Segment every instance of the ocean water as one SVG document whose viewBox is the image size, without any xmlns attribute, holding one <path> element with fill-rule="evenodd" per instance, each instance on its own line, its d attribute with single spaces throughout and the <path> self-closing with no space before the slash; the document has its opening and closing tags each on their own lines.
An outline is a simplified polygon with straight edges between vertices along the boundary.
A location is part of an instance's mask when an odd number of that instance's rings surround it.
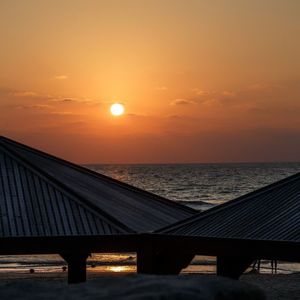
<svg viewBox="0 0 300 300">
<path fill-rule="evenodd" d="M 205 210 L 235 198 L 300 171 L 300 163 L 246 163 L 242 164 L 156 164 L 134 165 L 103 165 L 97 164 L 84 166 L 95 171 L 125 182 L 138 187 L 201 211 Z M 0 256 L 0 272 L 27 273 L 30 267 L 39 272 L 58 272 L 66 263 L 57 255 L 32 255 L 30 256 Z M 124 271 L 131 272 L 135 271 L 135 254 L 93 254 L 88 263 L 88 268 L 102 272 L 117 272 Z M 197 257 L 186 272 L 215 272 L 214 258 L 204 257 Z M 300 264 L 281 263 L 278 270 L 283 273 L 296 271 L 300 271 Z M 265 262 L 262 266 L 262 271 L 270 272 L 269 262 Z"/>
<path fill-rule="evenodd" d="M 172 200 L 200 210 L 204 210 L 225 202 L 252 191 L 300 171 L 300 163 L 246 163 L 242 164 L 182 164 L 124 165 L 87 165 L 85 166 L 95 171 L 125 182 Z"/>
</svg>

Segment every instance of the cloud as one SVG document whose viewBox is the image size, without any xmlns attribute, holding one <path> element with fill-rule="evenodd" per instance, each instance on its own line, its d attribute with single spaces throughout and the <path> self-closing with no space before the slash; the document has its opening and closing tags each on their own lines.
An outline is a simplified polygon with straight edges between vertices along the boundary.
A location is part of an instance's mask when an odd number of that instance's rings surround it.
<svg viewBox="0 0 300 300">
<path fill-rule="evenodd" d="M 134 118 L 132 119 L 137 118 L 145 118 L 150 117 L 149 115 L 136 113 L 128 113 L 124 115 L 130 118 Z"/>
<path fill-rule="evenodd" d="M 197 88 L 193 88 L 192 91 L 193 92 L 198 96 L 209 96 L 214 94 L 217 92 L 213 91 L 204 90 Z"/>
<path fill-rule="evenodd" d="M 204 90 L 197 88 L 193 88 L 192 91 L 193 92 L 198 96 L 205 97 L 234 97 L 236 96 L 236 92 L 234 91 L 225 90 L 223 91 L 216 91 Z"/>
<path fill-rule="evenodd" d="M 11 92 L 11 95 L 15 97 L 36 97 L 39 95 L 35 92 L 31 91 L 14 91 L 16 92 Z"/>
<path fill-rule="evenodd" d="M 188 105 L 195 104 L 195 101 L 186 99 L 176 99 L 170 103 L 172 104 L 170 105 Z"/>
<path fill-rule="evenodd" d="M 73 104 L 71 103 L 77 104 L 81 104 L 91 106 L 96 105 L 100 105 L 101 103 L 100 101 L 96 100 L 88 99 L 70 98 L 54 98 L 50 100 L 53 102 L 64 104 Z"/>
<path fill-rule="evenodd" d="M 230 91 L 223 91 L 222 94 L 223 96 L 228 97 L 235 97 L 236 96 L 236 92 Z"/>
<path fill-rule="evenodd" d="M 52 106 L 44 104 L 37 104 L 33 105 L 16 105 L 15 108 L 18 109 L 28 109 L 43 110 L 47 110 L 52 108 Z"/>
<path fill-rule="evenodd" d="M 57 99 L 52 99 L 51 101 L 55 102 L 64 103 L 74 103 L 79 102 L 79 100 L 74 98 L 59 98 Z"/>
<path fill-rule="evenodd" d="M 63 116 L 74 115 L 80 115 L 69 111 L 54 111 L 49 114 L 54 115 Z"/>
<path fill-rule="evenodd" d="M 5 95 L 12 94 L 13 90 L 8 88 L 2 87 L 0 87 L 0 95 Z"/>
<path fill-rule="evenodd" d="M 223 102 L 218 99 L 214 98 L 210 98 L 212 99 L 208 99 L 201 102 L 201 105 L 208 107 L 219 107 L 223 105 Z"/>
<path fill-rule="evenodd" d="M 270 110 L 266 108 L 255 106 L 249 106 L 251 107 L 247 107 L 246 112 L 253 113 L 270 113 Z"/>
<path fill-rule="evenodd" d="M 58 80 L 65 80 L 69 77 L 65 75 L 57 75 L 53 77 L 55 78 L 53 79 Z"/>
<path fill-rule="evenodd" d="M 246 90 L 261 91 L 271 91 L 275 89 L 281 88 L 285 87 L 280 84 L 272 83 L 256 83 L 249 85 L 246 89 Z"/>
<path fill-rule="evenodd" d="M 173 120 L 177 120 L 182 119 L 182 116 L 180 115 L 171 115 L 167 116 L 168 119 Z"/>
<path fill-rule="evenodd" d="M 68 104 L 75 103 L 89 106 L 100 105 L 103 103 L 101 101 L 88 98 L 80 97 L 65 97 L 54 95 L 39 93 L 29 90 L 18 90 L 0 87 L 0 96 L 6 96 L 7 99 L 12 98 L 26 98 L 26 100 L 39 101 L 39 102 L 44 101 L 49 103 L 50 101 L 54 106 L 54 103 L 61 103 Z M 21 105 L 16 105 L 20 108 L 33 108 L 33 106 Z"/>
<path fill-rule="evenodd" d="M 19 90 L 8 88 L 1 88 L 0 86 L 0 96 L 6 96 L 6 98 L 25 98 L 37 100 L 37 97 L 40 101 L 43 100 L 48 101 L 52 99 L 53 97 L 52 95 L 39 93 L 31 90 Z"/>
<path fill-rule="evenodd" d="M 166 86 L 158 86 L 160 87 L 156 87 L 156 90 L 164 91 L 168 89 Z"/>
</svg>

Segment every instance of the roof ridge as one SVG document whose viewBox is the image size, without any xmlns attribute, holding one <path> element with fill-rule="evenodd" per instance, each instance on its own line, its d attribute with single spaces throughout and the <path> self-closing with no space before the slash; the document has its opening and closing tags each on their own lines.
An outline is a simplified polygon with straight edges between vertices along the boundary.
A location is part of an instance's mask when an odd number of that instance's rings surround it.
<svg viewBox="0 0 300 300">
<path fill-rule="evenodd" d="M 91 213 L 99 217 L 103 218 L 103 221 L 107 222 L 111 226 L 115 228 L 115 229 L 124 233 L 134 233 L 134 231 L 121 222 L 117 220 L 113 217 L 98 207 L 89 202 L 81 196 L 65 185 L 59 181 L 54 177 L 49 175 L 48 173 L 43 171 L 42 169 L 31 163 L 25 158 L 17 153 L 9 147 L 3 143 L 0 143 L 0 148 L 2 145 L 2 150 L 9 156 L 28 169 L 40 177 L 44 180 L 49 184 L 53 186 L 61 192 L 63 191 L 69 197 L 74 201 L 81 205 L 85 208 Z"/>
<path fill-rule="evenodd" d="M 198 212 L 194 209 L 163 197 L 147 191 L 126 183 L 94 171 L 81 166 L 45 152 L 31 147 L 8 138 L 1 135 L 2 141 L 10 143 L 18 145 L 16 146 L 22 147 L 39 155 L 45 156 L 50 159 L 54 160 L 67 166 L 77 170 L 85 173 L 94 177 L 100 178 L 104 180 L 109 181 L 122 187 L 128 190 L 137 192 L 141 194 L 147 195 L 151 197 L 155 200 L 159 202 L 163 202 L 191 213 L 195 213 Z"/>
<path fill-rule="evenodd" d="M 249 199 L 249 200 L 255 196 L 262 194 L 268 190 L 272 190 L 278 187 L 286 184 L 291 181 L 296 180 L 300 176 L 300 172 L 298 172 L 290 176 L 289 176 L 253 191 L 245 194 L 227 202 L 223 204 L 216 206 L 205 211 L 192 216 L 185 219 L 172 224 L 166 226 L 154 232 L 155 233 L 162 233 L 169 229 L 175 229 L 183 225 L 187 225 L 199 220 L 199 219 L 203 219 L 215 213 L 233 206 L 237 205 L 246 200 Z"/>
</svg>

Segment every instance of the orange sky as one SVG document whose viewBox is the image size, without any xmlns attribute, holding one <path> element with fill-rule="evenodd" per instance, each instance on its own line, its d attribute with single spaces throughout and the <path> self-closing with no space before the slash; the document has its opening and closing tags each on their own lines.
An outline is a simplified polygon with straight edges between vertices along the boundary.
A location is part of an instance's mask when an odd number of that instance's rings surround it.
<svg viewBox="0 0 300 300">
<path fill-rule="evenodd" d="M 253 0 L 249 1 L 231 0 L 202 1 L 198 0 L 110 0 L 104 1 L 52 0 L 34 1 L 0 0 L 0 133 L 78 163 L 153 163 L 261 161 L 300 161 L 300 0 Z M 110 116 L 109 107 L 114 101 L 125 104 L 126 114 L 118 118 Z"/>
</svg>

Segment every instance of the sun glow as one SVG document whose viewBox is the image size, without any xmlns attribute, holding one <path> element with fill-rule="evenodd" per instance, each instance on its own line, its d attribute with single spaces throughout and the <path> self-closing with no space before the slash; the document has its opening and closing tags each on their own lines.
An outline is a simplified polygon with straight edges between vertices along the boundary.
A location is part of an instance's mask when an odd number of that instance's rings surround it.
<svg viewBox="0 0 300 300">
<path fill-rule="evenodd" d="M 125 109 L 123 104 L 117 103 L 115 103 L 111 105 L 110 110 L 112 115 L 115 116 L 119 116 L 124 114 Z"/>
<path fill-rule="evenodd" d="M 109 270 L 113 272 L 119 272 L 117 273 L 122 272 L 126 271 L 126 265 L 125 267 L 123 266 L 113 266 L 109 267 Z"/>
</svg>

